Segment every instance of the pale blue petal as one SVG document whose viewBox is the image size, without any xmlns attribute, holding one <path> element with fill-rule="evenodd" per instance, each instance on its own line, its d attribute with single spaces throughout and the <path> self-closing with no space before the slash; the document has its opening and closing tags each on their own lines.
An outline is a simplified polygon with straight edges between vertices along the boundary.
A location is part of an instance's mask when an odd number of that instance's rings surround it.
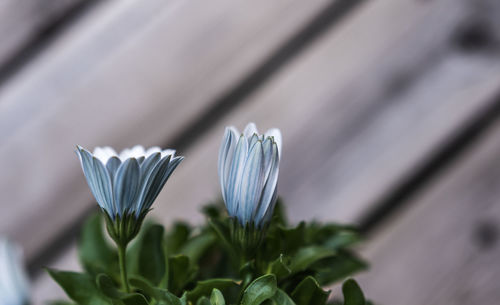
<svg viewBox="0 0 500 305">
<path fill-rule="evenodd" d="M 236 147 L 233 159 L 231 163 L 229 172 L 228 179 L 225 183 L 226 187 L 226 206 L 230 215 L 234 216 L 237 210 L 238 205 L 237 201 L 239 197 L 241 180 L 244 168 L 248 153 L 248 142 L 242 134 L 239 139 Z"/>
<path fill-rule="evenodd" d="M 167 155 L 167 156 L 159 160 L 151 171 L 146 180 L 144 186 L 141 190 L 140 196 L 138 202 L 137 201 L 136 215 L 138 215 L 143 211 L 147 209 L 146 205 L 150 205 L 152 196 L 151 194 L 153 191 L 151 190 L 159 185 L 157 179 L 158 175 L 167 170 L 171 157 L 171 155 Z"/>
<path fill-rule="evenodd" d="M 274 204 L 276 193 L 277 185 L 279 170 L 279 155 L 277 149 L 277 144 L 273 142 L 271 155 L 272 155 L 269 173 L 265 180 L 265 185 L 262 192 L 262 196 L 258 207 L 256 211 L 255 219 L 255 223 L 258 224 L 265 218 L 266 213 L 269 213 L 269 210 L 274 210 Z"/>
<path fill-rule="evenodd" d="M 271 169 L 271 165 L 273 154 L 273 143 L 271 138 L 267 138 L 263 143 L 264 163 L 265 175 L 265 179 L 266 181 L 268 177 Z"/>
<path fill-rule="evenodd" d="M 223 200 L 226 201 L 228 189 L 227 188 L 227 184 L 229 173 L 230 165 L 233 158 L 237 142 L 237 132 L 234 128 L 228 127 L 225 131 L 221 148 L 219 152 L 218 165 L 219 178 L 222 192 Z"/>
<path fill-rule="evenodd" d="M 158 171 L 150 189 L 150 191 L 147 196 L 144 203 L 144 208 L 149 209 L 154 201 L 157 197 L 161 191 L 168 179 L 175 169 L 185 157 L 179 156 L 172 159 L 168 162 L 167 167 L 163 167 Z"/>
<path fill-rule="evenodd" d="M 91 154 L 86 150 L 79 146 L 77 146 L 77 153 L 79 157 L 83 171 L 89 187 L 97 202 L 102 209 L 106 210 L 111 217 L 115 217 L 110 214 L 111 210 L 108 211 L 109 207 L 101 193 L 99 187 L 97 183 L 96 173 L 93 164 L 93 158 Z"/>
<path fill-rule="evenodd" d="M 5 305 L 20 305 L 27 304 L 29 299 L 29 283 L 24 269 L 22 263 L 22 256 L 21 249 L 7 240 L 0 237 L 0 304 Z"/>
<path fill-rule="evenodd" d="M 134 211 L 135 209 L 137 216 L 142 210 L 142 205 L 143 207 L 145 197 L 150 187 L 153 180 L 152 176 L 156 175 L 158 165 L 161 161 L 161 152 L 152 153 L 149 157 L 148 156 L 145 160 L 141 165 L 140 170 L 140 184 L 138 193 L 136 197 L 136 201 Z"/>
<path fill-rule="evenodd" d="M 267 224 L 271 221 L 276 203 L 277 199 L 277 188 L 276 186 L 270 203 L 270 204 L 261 220 L 255 222 L 257 226 L 261 228 L 266 224 Z"/>
<path fill-rule="evenodd" d="M 140 166 L 145 159 L 145 157 L 144 156 L 140 156 L 136 158 L 137 161 Z"/>
<path fill-rule="evenodd" d="M 251 149 L 256 142 L 260 140 L 258 134 L 253 134 L 249 139 L 249 147 L 248 145 L 249 150 Z"/>
<path fill-rule="evenodd" d="M 259 141 L 253 145 L 249 153 L 249 156 L 244 168 L 242 175 L 241 186 L 241 190 L 239 196 L 239 200 L 240 206 L 237 212 L 238 216 L 243 225 L 244 224 L 251 222 L 253 218 L 254 212 L 257 207 L 261 197 L 263 186 L 264 188 L 264 172 L 263 161 L 264 157 L 263 153 L 262 142 Z"/>
<path fill-rule="evenodd" d="M 139 179 L 140 175 L 139 164 L 135 158 L 130 158 L 123 162 L 118 169 L 115 176 L 114 193 L 115 203 L 118 214 L 121 217 L 126 214 L 133 211 L 136 196 L 139 186 Z"/>
<path fill-rule="evenodd" d="M 93 165 L 95 177 L 96 190 L 99 195 L 99 198 L 101 198 L 102 202 L 97 201 L 102 207 L 104 206 L 109 215 L 113 218 L 116 216 L 116 208 L 114 205 L 113 198 L 112 185 L 111 178 L 108 171 L 99 159 L 93 157 Z"/>
<path fill-rule="evenodd" d="M 109 158 L 106 164 L 106 168 L 107 168 L 109 172 L 111 177 L 114 179 L 115 174 L 117 170 L 121 164 L 121 160 L 118 157 L 114 156 L 110 158 Z"/>
</svg>

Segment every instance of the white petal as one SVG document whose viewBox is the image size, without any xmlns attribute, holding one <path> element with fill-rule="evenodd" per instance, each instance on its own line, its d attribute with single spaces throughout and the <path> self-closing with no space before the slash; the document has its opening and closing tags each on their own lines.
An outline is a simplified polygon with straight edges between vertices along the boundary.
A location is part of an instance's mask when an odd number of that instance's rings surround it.
<svg viewBox="0 0 500 305">
<path fill-rule="evenodd" d="M 252 123 L 248 123 L 243 132 L 244 135 L 247 140 L 250 140 L 253 135 L 256 134 L 258 135 L 258 131 L 256 126 L 255 123 L 251 122 Z"/>
<path fill-rule="evenodd" d="M 144 147 L 140 145 L 136 145 L 130 149 L 125 149 L 119 154 L 119 158 L 120 158 L 122 162 L 129 158 L 137 158 L 145 155 L 145 151 Z"/>
<path fill-rule="evenodd" d="M 93 156 L 97 158 L 104 164 L 106 164 L 109 158 L 114 157 L 112 156 L 117 156 L 117 154 L 114 149 L 108 146 L 104 146 L 106 147 L 97 147 L 94 149 Z"/>
<path fill-rule="evenodd" d="M 161 157 L 163 158 L 169 155 L 173 158 L 174 158 L 176 151 L 177 150 L 171 149 L 166 149 L 161 151 Z"/>
</svg>

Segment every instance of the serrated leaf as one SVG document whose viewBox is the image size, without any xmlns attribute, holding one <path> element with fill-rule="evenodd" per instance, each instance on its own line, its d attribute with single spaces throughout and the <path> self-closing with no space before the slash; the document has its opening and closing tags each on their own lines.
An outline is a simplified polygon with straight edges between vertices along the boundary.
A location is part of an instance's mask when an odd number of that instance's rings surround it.
<svg viewBox="0 0 500 305">
<path fill-rule="evenodd" d="M 365 305 L 366 303 L 364 295 L 361 289 L 355 280 L 351 279 L 347 279 L 342 286 L 342 290 L 344 297 L 344 305 Z"/>
<path fill-rule="evenodd" d="M 111 301 L 99 291 L 93 279 L 90 275 L 81 273 L 65 271 L 60 271 L 52 269 L 46 269 L 50 275 L 64 290 L 70 299 L 81 305 L 112 305 Z"/>
<path fill-rule="evenodd" d="M 290 267 L 289 267 L 293 274 L 294 273 L 306 270 L 309 266 L 323 259 L 334 256 L 336 252 L 330 249 L 325 248 L 316 246 L 309 246 L 311 247 L 302 248 L 292 257 Z"/>
<path fill-rule="evenodd" d="M 212 293 L 214 289 L 221 290 L 225 291 L 225 290 L 238 287 L 238 284 L 234 280 L 230 279 L 212 279 L 208 280 L 202 281 L 197 282 L 196 287 L 192 290 L 187 292 L 187 297 L 188 301 L 194 302 L 203 296 L 208 296 Z"/>
<path fill-rule="evenodd" d="M 138 264 L 139 274 L 147 279 L 156 285 L 160 282 L 165 273 L 166 268 L 164 252 L 163 251 L 163 238 L 164 230 L 161 225 L 153 225 L 148 228 L 144 235 L 139 252 L 139 260 Z"/>
<path fill-rule="evenodd" d="M 321 288 L 316 280 L 313 277 L 309 276 L 300 282 L 291 294 L 292 299 L 294 300 L 297 305 L 311 305 L 309 304 L 321 305 L 325 304 L 329 296 L 329 292 L 325 291 Z"/>
<path fill-rule="evenodd" d="M 210 304 L 213 305 L 225 305 L 225 300 L 223 294 L 216 288 L 215 287 L 212 291 L 210 298 Z"/>
<path fill-rule="evenodd" d="M 107 273 L 118 277 L 119 272 L 117 260 L 118 257 L 116 252 L 107 241 L 104 234 L 104 228 L 102 218 L 99 213 L 93 213 L 86 221 L 83 226 L 79 241 L 78 249 L 79 259 L 86 271 L 95 276 L 100 273 Z"/>
<path fill-rule="evenodd" d="M 258 305 L 266 300 L 271 298 L 276 293 L 277 287 L 277 283 L 276 278 L 273 274 L 269 274 L 260 277 L 255 280 L 251 283 L 248 286 L 244 291 L 242 296 L 241 305 Z"/>
</svg>

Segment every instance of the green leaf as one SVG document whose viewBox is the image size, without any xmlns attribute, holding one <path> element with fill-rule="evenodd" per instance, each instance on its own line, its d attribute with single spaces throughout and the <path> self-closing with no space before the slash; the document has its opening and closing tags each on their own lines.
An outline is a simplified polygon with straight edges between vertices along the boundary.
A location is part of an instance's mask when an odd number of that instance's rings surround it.
<svg viewBox="0 0 500 305">
<path fill-rule="evenodd" d="M 191 232 L 191 229 L 189 225 L 183 222 L 176 222 L 172 228 L 170 229 L 165 238 L 166 245 L 165 246 L 168 255 L 179 254 L 181 249 L 187 241 Z"/>
<path fill-rule="evenodd" d="M 209 296 L 211 292 L 212 294 L 214 289 L 221 290 L 225 290 L 238 287 L 238 284 L 234 280 L 230 279 L 212 279 L 208 280 L 202 281 L 197 282 L 196 287 L 192 290 L 187 292 L 187 299 L 192 302 L 194 302 L 203 296 Z"/>
<path fill-rule="evenodd" d="M 79 241 L 78 252 L 80 261 L 87 272 L 95 276 L 100 273 L 106 273 L 114 275 L 118 278 L 119 272 L 117 260 L 117 253 L 106 240 L 104 233 L 104 228 L 102 218 L 100 213 L 93 213 L 86 221 L 83 226 Z"/>
<path fill-rule="evenodd" d="M 202 298 L 198 299 L 198 302 L 197 300 L 196 305 L 211 305 L 210 301 L 207 297 L 203 296 Z"/>
<path fill-rule="evenodd" d="M 230 233 L 229 229 L 228 222 L 220 221 L 216 219 L 211 219 L 210 221 L 209 219 L 209 224 L 212 229 L 220 242 L 228 251 L 233 252 L 235 251 L 231 242 Z M 230 255 L 235 255 L 234 253 L 230 253 Z"/>
<path fill-rule="evenodd" d="M 152 226 L 157 225 L 157 224 L 149 220 L 143 223 L 141 228 L 136 238 L 133 239 L 127 248 L 126 257 L 127 270 L 130 275 L 139 275 L 139 255 L 143 248 L 143 241 L 146 234 Z"/>
<path fill-rule="evenodd" d="M 260 277 L 255 280 L 251 283 L 248 286 L 244 291 L 242 297 L 241 305 L 258 305 L 266 300 L 271 298 L 276 293 L 277 287 L 277 283 L 276 278 L 273 274 L 269 274 Z"/>
<path fill-rule="evenodd" d="M 90 275 L 81 273 L 64 271 L 60 271 L 52 269 L 46 269 L 50 275 L 64 290 L 70 299 L 81 305 L 112 305 L 111 301 L 99 291 L 93 279 Z"/>
<path fill-rule="evenodd" d="M 270 273 L 274 274 L 276 277 L 278 281 L 290 275 L 292 271 L 291 270 L 288 266 L 289 264 L 290 259 L 288 257 L 284 257 L 282 253 L 279 258 L 274 261 L 270 264 Z"/>
<path fill-rule="evenodd" d="M 196 271 L 191 265 L 188 257 L 184 255 L 176 255 L 178 256 L 173 256 L 168 259 L 169 270 L 168 273 L 168 288 L 172 293 L 176 294 L 180 293 L 186 284 L 191 281 Z"/>
<path fill-rule="evenodd" d="M 322 289 L 321 288 L 316 280 L 313 277 L 309 276 L 299 283 L 292 293 L 291 296 L 297 305 L 308 305 L 312 304 L 319 305 L 325 304 L 329 296 L 329 292 Z"/>
<path fill-rule="evenodd" d="M 300 249 L 292 259 L 291 263 L 290 268 L 293 273 L 306 270 L 309 266 L 323 259 L 334 256 L 336 252 L 330 249 L 316 246 L 313 246 Z"/>
<path fill-rule="evenodd" d="M 116 303 L 122 303 L 126 305 L 149 305 L 145 298 L 141 294 L 135 293 L 127 293 L 122 291 L 117 288 L 112 280 L 108 275 L 104 274 L 99 274 L 96 279 L 97 285 L 102 293 L 108 297 L 112 299 L 118 301 L 122 301 Z"/>
<path fill-rule="evenodd" d="M 215 287 L 212 291 L 210 299 L 210 304 L 213 305 L 225 305 L 225 300 L 222 293 L 216 288 Z"/>
<path fill-rule="evenodd" d="M 275 294 L 271 299 L 276 305 L 296 305 L 294 301 L 289 297 L 287 293 L 282 290 L 278 288 Z"/>
<path fill-rule="evenodd" d="M 357 232 L 345 230 L 337 233 L 332 236 L 326 240 L 323 244 L 323 246 L 331 249 L 334 250 L 340 249 L 344 247 L 350 246 L 357 243 L 361 241 L 361 238 Z"/>
<path fill-rule="evenodd" d="M 173 294 L 168 291 L 167 290 L 151 286 L 146 280 L 141 279 L 133 277 L 128 280 L 132 286 L 141 290 L 147 295 L 156 300 L 158 304 L 167 305 L 183 305 L 186 303 L 181 300 Z"/>
<path fill-rule="evenodd" d="M 139 260 L 138 264 L 139 270 L 139 274 L 149 280 L 155 285 L 159 283 L 164 275 L 166 270 L 165 259 L 162 246 L 164 230 L 161 225 L 151 225 L 147 230 L 142 240 L 141 248 L 139 251 Z"/>
<path fill-rule="evenodd" d="M 342 291 L 344 296 L 344 305 L 365 305 L 366 303 L 365 298 L 361 289 L 355 280 L 351 279 L 347 279 L 344 283 L 342 287 Z"/>
<path fill-rule="evenodd" d="M 345 250 L 341 250 L 334 256 L 326 259 L 319 262 L 315 264 L 310 268 L 316 271 L 315 277 L 322 286 L 331 284 L 332 283 L 345 278 L 357 272 L 367 269 L 368 267 L 367 263 L 353 254 Z"/>
<path fill-rule="evenodd" d="M 214 233 L 210 231 L 206 231 L 190 239 L 185 243 L 179 252 L 189 257 L 190 261 L 194 262 L 198 262 L 203 255 L 216 241 L 216 237 Z"/>
</svg>

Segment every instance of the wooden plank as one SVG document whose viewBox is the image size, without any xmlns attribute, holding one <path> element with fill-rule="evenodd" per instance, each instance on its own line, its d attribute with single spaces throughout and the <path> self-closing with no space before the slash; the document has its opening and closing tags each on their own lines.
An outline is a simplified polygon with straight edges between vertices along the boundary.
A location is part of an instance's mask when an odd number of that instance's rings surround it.
<svg viewBox="0 0 500 305">
<path fill-rule="evenodd" d="M 14 57 L 25 51 L 25 48 L 31 44 L 36 40 L 40 40 L 42 36 L 47 35 L 46 32 L 52 28 L 64 18 L 66 14 L 79 9 L 85 1 L 81 0 L 54 0 L 44 1 L 43 4 L 38 1 L 32 0 L 4 0 L 0 2 L 0 37 L 2 37 L 2 42 L 0 45 L 0 69 L 6 65 Z"/>
<path fill-rule="evenodd" d="M 215 166 L 220 139 L 225 125 L 236 125 L 240 128 L 249 121 L 256 121 L 261 128 L 278 127 L 282 129 L 284 138 L 284 149 L 279 186 L 280 193 L 285 199 L 294 220 L 316 218 L 325 220 L 358 221 L 381 198 L 403 179 L 415 172 L 438 149 L 461 130 L 462 126 L 474 120 L 493 104 L 492 96 L 496 94 L 500 85 L 500 63 L 496 53 L 490 53 L 486 45 L 484 52 L 470 53 L 453 48 L 451 37 L 469 14 L 468 3 L 449 0 L 435 1 L 422 5 L 413 1 L 395 1 L 369 2 L 337 28 L 332 29 L 325 37 L 296 60 L 236 110 L 227 115 L 200 141 L 186 154 L 187 158 L 161 196 L 154 212 L 159 218 L 187 217 L 196 221 L 199 204 L 213 199 L 219 188 Z M 405 72 L 406 85 L 394 89 L 394 82 L 399 80 Z M 500 27 L 493 27 L 493 33 L 499 33 Z M 443 19 L 442 11 L 450 12 Z M 196 192 L 188 190 L 195 185 Z"/>
<path fill-rule="evenodd" d="M 441 174 L 437 182 L 423 190 L 409 202 L 410 209 L 400 211 L 372 235 L 373 241 L 368 244 L 364 254 L 372 263 L 371 271 L 361 278 L 361 284 L 371 298 L 381 304 L 457 304 L 497 304 L 500 297 L 500 285 L 497 280 L 500 269 L 498 262 L 500 255 L 499 235 L 500 231 L 500 166 L 497 159 L 500 154 L 500 120 L 472 147 L 445 172 Z"/>
<path fill-rule="evenodd" d="M 236 109 L 225 116 L 185 153 L 187 158 L 177 170 L 158 199 L 152 214 L 168 225 L 174 218 L 183 218 L 195 222 L 201 219 L 198 209 L 200 204 L 213 199 L 219 191 L 216 167 L 217 152 L 225 125 L 236 125 L 240 128 L 249 121 L 255 121 L 261 129 L 280 127 L 284 136 L 284 148 L 280 179 L 280 193 L 285 198 L 293 220 L 312 218 L 346 221 L 356 221 L 374 203 L 402 179 L 411 174 L 425 162 L 433 152 L 459 131 L 463 125 L 476 119 L 480 113 L 489 108 L 500 83 L 500 63 L 488 44 L 477 52 L 467 52 L 455 46 L 453 38 L 458 27 L 468 20 L 471 8 L 465 1 L 443 0 L 422 3 L 413 1 L 390 0 L 370 2 L 360 8 L 342 24 L 332 29 Z M 493 35 L 498 34 L 498 27 L 492 27 Z M 71 267 L 77 263 L 68 261 L 66 266 Z M 396 82 L 406 86 L 394 86 Z M 41 277 L 39 283 L 48 280 Z M 405 82 L 400 82 L 403 75 Z"/>
<path fill-rule="evenodd" d="M 92 199 L 72 151 L 77 143 L 87 147 L 106 144 L 121 148 L 135 144 L 154 145 L 170 141 L 202 114 L 213 106 L 218 97 L 228 91 L 329 4 L 328 0 L 300 1 L 287 0 L 250 2 L 229 0 L 205 1 L 154 0 L 142 1 L 125 0 L 102 3 L 66 31 L 41 55 L 0 89 L 0 156 L 2 171 L 0 190 L 3 195 L 1 208 L 10 212 L 0 214 L 0 231 L 21 243 L 29 260 L 92 205 Z"/>
</svg>

